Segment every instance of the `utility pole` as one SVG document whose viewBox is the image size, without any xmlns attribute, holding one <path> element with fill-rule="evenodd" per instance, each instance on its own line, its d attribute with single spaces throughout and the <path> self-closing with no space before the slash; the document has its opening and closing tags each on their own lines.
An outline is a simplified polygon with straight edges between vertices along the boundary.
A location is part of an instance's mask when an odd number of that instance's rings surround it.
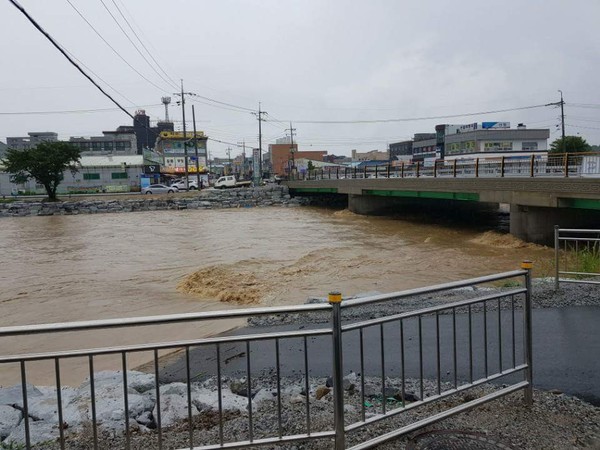
<svg viewBox="0 0 600 450">
<path fill-rule="evenodd" d="M 185 175 L 185 185 L 186 191 L 189 187 L 188 178 L 188 162 L 187 139 L 186 129 L 185 108 L 185 96 L 183 86 L 183 81 L 181 78 L 181 104 L 182 108 L 183 130 L 184 155 Z"/>
<path fill-rule="evenodd" d="M 196 127 L 195 110 L 194 105 L 192 105 L 193 130 L 194 134 L 194 144 L 196 163 L 197 186 L 197 189 L 200 190 L 201 183 L 200 182 L 199 161 L 198 148 Z"/>
<path fill-rule="evenodd" d="M 231 152 L 231 148 L 228 147 L 226 151 L 228 156 L 229 166 L 229 173 L 230 175 L 233 171 L 232 169 Z"/>
<path fill-rule="evenodd" d="M 562 149 L 563 153 L 566 153 L 565 129 L 564 112 L 564 103 L 562 90 L 558 90 L 559 93 L 560 91 L 561 97 L 560 103 L 561 109 L 561 116 L 562 136 Z"/>
<path fill-rule="evenodd" d="M 246 161 L 245 144 L 245 140 L 244 140 L 241 142 L 242 146 L 243 150 L 242 167 L 242 174 L 245 180 L 246 172 L 247 174 L 246 165 Z M 241 143 L 237 141 L 238 145 Z"/>
<path fill-rule="evenodd" d="M 266 120 L 262 116 L 267 113 L 265 111 L 261 111 L 261 104 L 259 101 L 259 107 L 258 112 L 253 114 L 257 116 L 259 124 L 259 174 L 254 174 L 255 183 L 259 184 L 262 179 L 263 168 L 262 165 L 262 121 Z"/>
<path fill-rule="evenodd" d="M 189 92 L 184 92 L 183 84 L 183 80 L 181 78 L 181 92 L 172 94 L 181 97 L 182 117 L 183 123 L 183 133 L 184 153 L 185 175 L 185 186 L 187 190 L 189 188 L 188 175 L 189 170 L 188 165 L 188 153 L 187 148 L 188 146 L 186 129 L 185 108 L 185 95 L 189 95 L 193 94 Z"/>
<path fill-rule="evenodd" d="M 289 176 L 291 177 L 295 167 L 295 159 L 294 152 L 295 154 L 294 143 L 294 133 L 296 129 L 292 127 L 292 123 L 290 120 L 290 128 L 285 130 L 286 131 L 290 130 L 290 137 L 291 141 L 290 148 L 291 160 L 291 164 Z"/>
</svg>

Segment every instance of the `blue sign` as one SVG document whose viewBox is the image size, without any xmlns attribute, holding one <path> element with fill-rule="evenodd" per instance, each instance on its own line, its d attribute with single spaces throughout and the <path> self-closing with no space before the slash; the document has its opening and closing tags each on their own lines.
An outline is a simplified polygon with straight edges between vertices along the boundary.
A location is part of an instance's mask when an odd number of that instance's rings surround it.
<svg viewBox="0 0 600 450">
<path fill-rule="evenodd" d="M 503 129 L 510 128 L 510 122 L 482 122 L 482 128 L 485 129 Z"/>
</svg>

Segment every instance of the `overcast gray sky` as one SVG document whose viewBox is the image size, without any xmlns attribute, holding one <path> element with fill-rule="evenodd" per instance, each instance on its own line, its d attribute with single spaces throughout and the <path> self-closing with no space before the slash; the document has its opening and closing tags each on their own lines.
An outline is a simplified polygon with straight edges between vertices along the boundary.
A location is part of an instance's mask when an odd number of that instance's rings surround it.
<svg viewBox="0 0 600 450">
<path fill-rule="evenodd" d="M 274 0 L 162 0 L 20 0 L 20 4 L 66 49 L 90 69 L 90 74 L 130 111 L 144 108 L 154 121 L 164 116 L 160 97 L 177 91 L 173 84 L 183 78 L 186 91 L 243 108 L 257 109 L 259 101 L 268 115 L 263 127 L 263 150 L 293 122 L 301 150 L 324 150 L 337 154 L 387 148 L 387 144 L 412 137 L 415 132 L 432 132 L 436 123 L 467 123 L 498 120 L 551 129 L 550 142 L 559 136 L 560 110 L 553 106 L 469 117 L 381 123 L 328 124 L 300 123 L 310 121 L 345 121 L 429 117 L 499 110 L 558 102 L 560 88 L 565 95 L 567 134 L 584 136 L 590 144 L 600 144 L 600 0 L 413 1 L 387 0 L 312 0 L 296 1 Z M 26 19 L 8 0 L 0 0 L 0 140 L 25 134 L 29 131 L 57 131 L 61 137 L 97 135 L 132 121 L 121 111 L 34 115 L 5 113 L 40 111 L 64 111 L 113 108 L 113 104 L 100 94 Z M 195 104 L 198 127 L 213 138 L 234 143 L 245 140 L 249 146 L 258 146 L 258 122 L 250 112 L 197 98 L 187 103 L 186 119 L 191 120 L 191 104 Z M 118 6 L 159 65 L 146 63 L 108 13 L 107 7 L 144 54 L 144 50 L 117 10 Z M 120 59 L 76 12 L 73 5 L 116 50 L 152 85 Z M 211 154 L 224 157 L 227 145 L 209 142 Z M 171 104 L 171 118 L 181 121 L 181 109 Z"/>
</svg>

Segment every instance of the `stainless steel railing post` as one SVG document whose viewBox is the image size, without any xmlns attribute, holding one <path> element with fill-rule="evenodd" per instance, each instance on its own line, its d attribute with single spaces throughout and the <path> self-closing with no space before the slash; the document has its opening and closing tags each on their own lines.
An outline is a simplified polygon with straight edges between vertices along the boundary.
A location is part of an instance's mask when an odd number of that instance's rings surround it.
<svg viewBox="0 0 600 450">
<path fill-rule="evenodd" d="M 521 264 L 521 268 L 528 271 L 525 275 L 525 287 L 526 289 L 524 306 L 523 310 L 524 326 L 524 356 L 527 367 L 524 372 L 525 382 L 526 380 L 528 384 L 524 391 L 524 400 L 527 405 L 533 405 L 533 389 L 532 380 L 533 376 L 532 367 L 532 302 L 531 298 L 532 288 L 532 283 L 531 283 L 533 263 L 530 261 L 523 261 Z"/>
<path fill-rule="evenodd" d="M 555 291 L 559 291 L 559 244 L 560 246 L 559 240 L 559 236 L 560 230 L 559 225 L 554 225 L 554 236 L 555 270 Z"/>
<path fill-rule="evenodd" d="M 329 303 L 332 307 L 332 334 L 333 356 L 333 379 L 334 401 L 335 450 L 341 450 L 345 449 L 345 437 L 343 383 L 343 363 L 342 340 L 341 313 L 341 307 L 342 295 L 338 292 L 330 292 L 328 296 Z"/>
</svg>

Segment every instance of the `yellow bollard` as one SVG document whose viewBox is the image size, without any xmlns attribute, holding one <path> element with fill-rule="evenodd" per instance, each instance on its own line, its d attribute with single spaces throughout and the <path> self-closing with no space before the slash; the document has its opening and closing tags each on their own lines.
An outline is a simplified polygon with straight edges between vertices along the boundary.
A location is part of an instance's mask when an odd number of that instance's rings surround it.
<svg viewBox="0 0 600 450">
<path fill-rule="evenodd" d="M 337 303 L 341 303 L 342 301 L 342 294 L 338 291 L 333 291 L 328 294 L 328 301 L 330 304 Z"/>
<path fill-rule="evenodd" d="M 521 269 L 528 270 L 533 269 L 533 262 L 529 260 L 525 260 L 521 262 Z"/>
</svg>

